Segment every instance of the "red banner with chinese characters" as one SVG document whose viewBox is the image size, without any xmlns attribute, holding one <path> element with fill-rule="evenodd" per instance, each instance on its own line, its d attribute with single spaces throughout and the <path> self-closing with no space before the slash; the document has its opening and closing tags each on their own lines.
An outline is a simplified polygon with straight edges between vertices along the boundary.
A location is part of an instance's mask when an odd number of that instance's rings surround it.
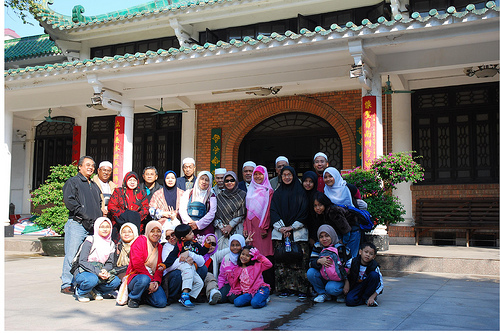
<svg viewBox="0 0 500 333">
<path fill-rule="evenodd" d="M 72 162 L 76 161 L 76 164 L 79 160 L 80 156 L 81 149 L 80 151 L 81 143 L 81 126 L 73 126 L 73 130 L 72 149 Z"/>
<path fill-rule="evenodd" d="M 376 157 L 376 96 L 364 96 L 362 99 L 362 124 L 363 146 L 362 150 L 363 154 L 363 168 L 366 169 L 370 168 L 371 165 Z"/>
<path fill-rule="evenodd" d="M 123 179 L 123 175 L 124 145 L 124 135 L 125 117 L 117 116 L 115 119 L 114 140 L 113 151 L 113 182 L 120 186 Z"/>
</svg>

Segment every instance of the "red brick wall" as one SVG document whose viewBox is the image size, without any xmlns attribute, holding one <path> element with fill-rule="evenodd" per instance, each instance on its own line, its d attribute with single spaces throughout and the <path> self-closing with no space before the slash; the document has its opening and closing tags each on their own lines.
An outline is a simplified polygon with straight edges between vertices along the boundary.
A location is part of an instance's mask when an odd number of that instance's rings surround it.
<svg viewBox="0 0 500 333">
<path fill-rule="evenodd" d="M 208 170 L 210 166 L 210 137 L 211 129 L 220 127 L 222 131 L 222 143 L 221 166 L 233 170 L 237 170 L 238 150 L 240 145 L 246 134 L 262 121 L 275 115 L 288 112 L 304 112 L 316 115 L 328 121 L 339 135 L 343 146 L 343 168 L 354 168 L 356 162 L 355 149 L 355 120 L 361 117 L 361 90 L 353 90 L 307 95 L 264 98 L 202 104 L 196 106 L 198 112 L 197 119 L 196 149 L 197 165 L 198 170 Z"/>
</svg>

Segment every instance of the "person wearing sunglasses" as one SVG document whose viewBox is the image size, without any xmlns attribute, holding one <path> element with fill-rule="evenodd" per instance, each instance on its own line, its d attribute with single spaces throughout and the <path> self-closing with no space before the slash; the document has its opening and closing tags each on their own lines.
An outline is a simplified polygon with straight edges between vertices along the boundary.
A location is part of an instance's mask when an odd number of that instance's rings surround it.
<svg viewBox="0 0 500 333">
<path fill-rule="evenodd" d="M 217 211 L 215 216 L 214 225 L 216 230 L 215 232 L 218 239 L 218 248 L 221 250 L 229 247 L 229 238 L 234 234 L 243 234 L 243 223 L 246 213 L 246 204 L 245 206 L 246 193 L 237 187 L 238 179 L 236 175 L 233 171 L 228 171 L 224 176 L 224 190 L 217 195 Z"/>
</svg>

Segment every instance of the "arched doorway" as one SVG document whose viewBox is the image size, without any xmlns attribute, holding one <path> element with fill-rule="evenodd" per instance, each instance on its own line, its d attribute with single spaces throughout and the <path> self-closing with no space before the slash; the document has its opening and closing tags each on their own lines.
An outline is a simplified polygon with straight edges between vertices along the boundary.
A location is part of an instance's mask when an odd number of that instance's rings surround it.
<svg viewBox="0 0 500 333">
<path fill-rule="evenodd" d="M 61 116 L 51 118 L 58 121 L 49 122 L 45 121 L 39 124 L 36 128 L 34 154 L 33 185 L 33 189 L 38 188 L 46 179 L 50 171 L 50 166 L 61 164 L 68 164 L 72 163 L 73 128 L 75 121 L 73 118 Z"/>
<path fill-rule="evenodd" d="M 290 112 L 271 117 L 263 121 L 256 126 L 245 136 L 240 145 L 238 157 L 238 166 L 242 165 L 245 161 L 250 160 L 266 166 L 271 178 L 275 176 L 274 163 L 277 156 L 284 155 L 289 159 L 290 163 L 296 170 L 299 177 L 307 170 L 313 170 L 312 159 L 317 152 L 321 151 L 327 154 L 330 165 L 342 170 L 342 147 L 340 137 L 334 128 L 325 120 L 315 115 L 299 112 Z M 241 176 L 241 170 L 238 170 Z"/>
</svg>

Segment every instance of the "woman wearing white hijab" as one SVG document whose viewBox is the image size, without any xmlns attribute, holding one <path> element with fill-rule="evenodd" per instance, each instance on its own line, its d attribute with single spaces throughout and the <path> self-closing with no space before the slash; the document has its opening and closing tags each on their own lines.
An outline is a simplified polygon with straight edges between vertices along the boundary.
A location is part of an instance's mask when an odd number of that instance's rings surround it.
<svg viewBox="0 0 500 333">
<path fill-rule="evenodd" d="M 353 185 L 349 185 L 355 190 L 353 194 L 347 184 L 340 174 L 338 170 L 332 167 L 329 167 L 324 170 L 323 176 L 325 184 L 324 192 L 334 205 L 343 205 L 357 207 L 355 195 L 358 189 Z M 355 216 L 347 211 L 345 215 L 349 224 L 351 227 L 351 231 L 343 235 L 343 242 L 350 250 L 354 254 L 358 253 L 361 237 L 359 224 Z"/>
<path fill-rule="evenodd" d="M 179 212 L 183 224 L 189 224 L 196 235 L 204 235 L 215 232 L 213 222 L 217 208 L 217 202 L 215 194 L 211 191 L 212 175 L 209 171 L 201 171 L 196 179 L 193 189 L 185 191 L 181 198 Z"/>
<path fill-rule="evenodd" d="M 81 302 L 89 302 L 92 291 L 96 300 L 103 300 L 103 294 L 108 294 L 120 286 L 120 279 L 109 272 L 113 267 L 115 251 L 115 246 L 111 238 L 112 223 L 107 217 L 98 217 L 94 224 L 94 235 L 87 237 L 82 246 L 79 261 L 79 266 L 75 272 L 75 285 L 76 283 L 75 293 L 77 300 Z"/>
</svg>

